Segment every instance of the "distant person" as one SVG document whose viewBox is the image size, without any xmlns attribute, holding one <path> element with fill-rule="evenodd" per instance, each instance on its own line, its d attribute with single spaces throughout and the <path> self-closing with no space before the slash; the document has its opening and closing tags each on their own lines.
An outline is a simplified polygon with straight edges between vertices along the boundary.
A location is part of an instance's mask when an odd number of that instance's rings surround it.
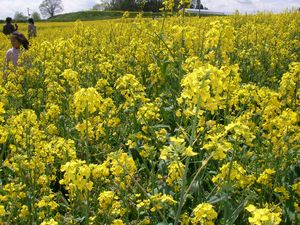
<svg viewBox="0 0 300 225">
<path fill-rule="evenodd" d="M 12 18 L 8 17 L 6 19 L 6 23 L 3 27 L 3 32 L 5 35 L 9 35 L 15 31 L 19 30 L 18 29 L 18 25 L 17 24 L 13 25 L 12 24 Z"/>
<path fill-rule="evenodd" d="M 34 21 L 31 17 L 28 21 L 29 25 L 28 23 L 28 36 L 29 38 L 36 37 L 37 32 L 36 27 L 34 24 Z"/>
<path fill-rule="evenodd" d="M 17 66 L 20 53 L 21 53 L 21 46 L 23 46 L 25 50 L 28 50 L 29 48 L 29 42 L 23 34 L 16 31 L 10 35 L 10 37 L 12 48 L 7 51 L 6 56 L 6 62 L 9 63 L 13 63 L 14 66 Z"/>
</svg>

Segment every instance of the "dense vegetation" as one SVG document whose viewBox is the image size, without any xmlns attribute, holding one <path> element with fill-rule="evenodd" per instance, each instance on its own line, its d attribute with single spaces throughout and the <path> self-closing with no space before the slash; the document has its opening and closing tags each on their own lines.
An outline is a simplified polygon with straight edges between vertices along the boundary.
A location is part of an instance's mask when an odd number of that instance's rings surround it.
<svg viewBox="0 0 300 225">
<path fill-rule="evenodd" d="M 23 51 L 18 68 L 1 62 L 0 81 L 0 149 L 1 153 L 0 184 L 0 224 L 115 224 L 252 224 L 299 224 L 300 170 L 300 14 L 292 12 L 278 15 L 268 14 L 241 16 L 195 18 L 179 16 L 155 20 L 141 18 L 140 14 L 134 19 L 128 19 L 128 12 L 119 20 L 66 23 L 38 23 L 38 37 L 31 40 L 30 51 Z M 8 38 L 0 35 L 0 55 L 2 59 L 10 45 Z M 25 25 L 20 26 L 21 31 L 25 31 Z"/>
</svg>

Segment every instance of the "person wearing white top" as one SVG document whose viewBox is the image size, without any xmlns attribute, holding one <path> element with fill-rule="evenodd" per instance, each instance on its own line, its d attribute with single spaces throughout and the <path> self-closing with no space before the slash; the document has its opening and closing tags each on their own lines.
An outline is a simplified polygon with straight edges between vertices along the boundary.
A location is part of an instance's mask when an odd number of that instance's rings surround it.
<svg viewBox="0 0 300 225">
<path fill-rule="evenodd" d="M 12 44 L 12 48 L 7 51 L 6 55 L 6 59 L 7 63 L 13 63 L 14 66 L 18 66 L 18 61 L 21 51 L 20 49 L 22 45 L 26 51 L 27 50 L 29 49 L 29 43 L 28 41 L 22 33 L 17 32 L 13 32 L 10 36 L 11 44 Z"/>
</svg>

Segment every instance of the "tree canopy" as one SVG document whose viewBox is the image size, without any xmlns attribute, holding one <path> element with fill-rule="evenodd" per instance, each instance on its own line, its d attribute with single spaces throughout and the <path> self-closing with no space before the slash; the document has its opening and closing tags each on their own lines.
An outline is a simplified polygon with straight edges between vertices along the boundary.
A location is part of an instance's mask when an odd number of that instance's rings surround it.
<svg viewBox="0 0 300 225">
<path fill-rule="evenodd" d="M 41 13 L 44 17 L 52 17 L 58 13 L 62 12 L 63 10 L 63 5 L 61 0 L 45 0 L 40 4 L 39 8 Z"/>
</svg>

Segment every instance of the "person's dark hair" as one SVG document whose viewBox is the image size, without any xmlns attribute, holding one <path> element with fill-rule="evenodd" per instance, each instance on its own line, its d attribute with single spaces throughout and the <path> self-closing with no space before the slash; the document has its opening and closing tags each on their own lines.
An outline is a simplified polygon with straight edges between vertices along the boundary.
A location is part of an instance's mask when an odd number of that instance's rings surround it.
<svg viewBox="0 0 300 225">
<path fill-rule="evenodd" d="M 12 22 L 12 18 L 11 17 L 7 17 L 6 19 L 6 23 L 11 23 Z"/>
<path fill-rule="evenodd" d="M 29 18 L 28 21 L 30 24 L 34 24 L 34 22 L 33 18 Z"/>
<path fill-rule="evenodd" d="M 11 36 L 12 37 L 16 38 L 22 45 L 27 51 L 29 48 L 29 42 L 23 34 L 16 31 L 12 33 Z"/>
</svg>

